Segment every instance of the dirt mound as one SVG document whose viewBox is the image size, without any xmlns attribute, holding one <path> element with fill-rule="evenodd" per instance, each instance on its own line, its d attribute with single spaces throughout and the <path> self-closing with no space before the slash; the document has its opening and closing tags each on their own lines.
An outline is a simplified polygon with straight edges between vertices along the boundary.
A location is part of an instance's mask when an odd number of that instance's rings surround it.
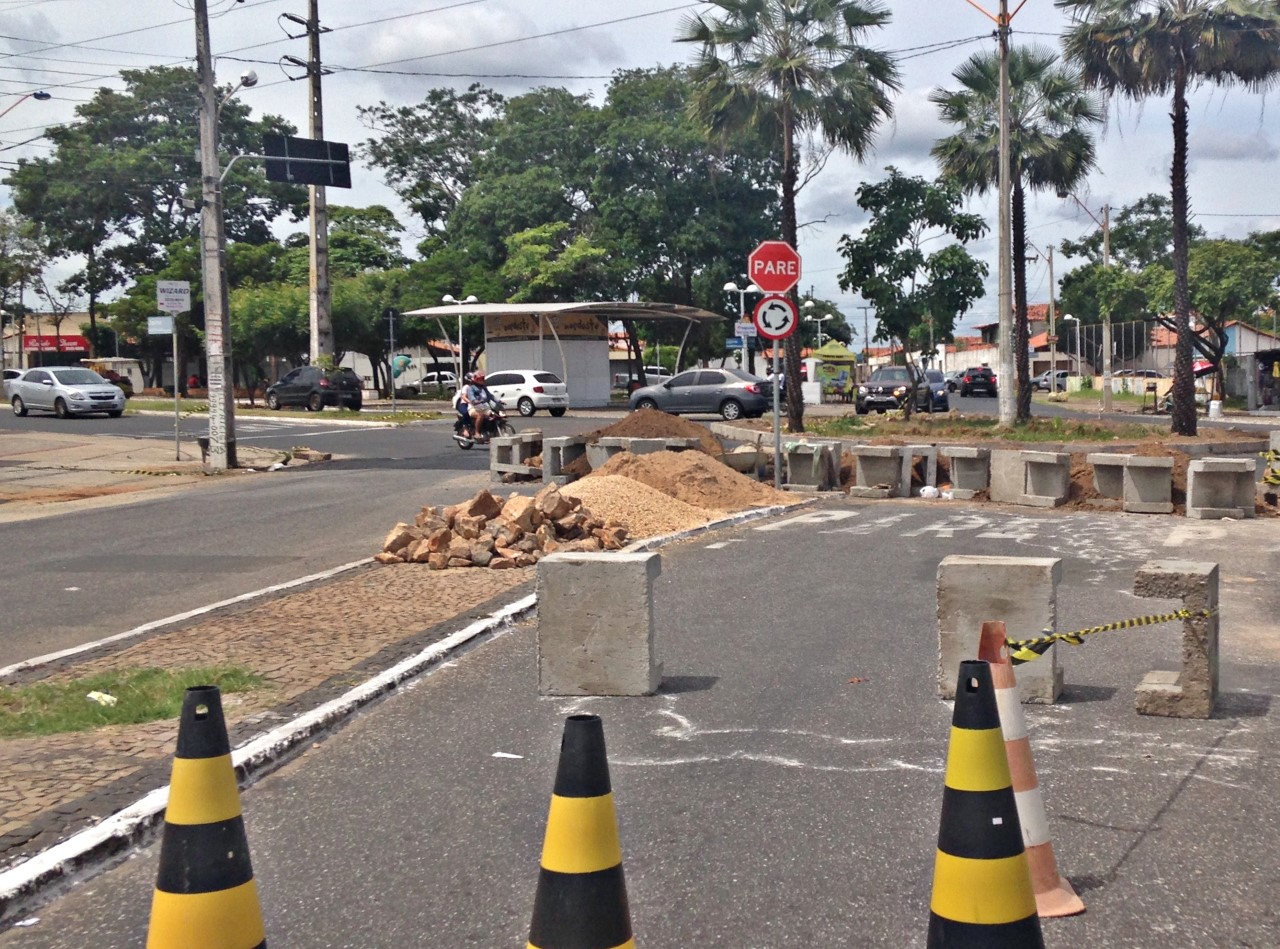
<svg viewBox="0 0 1280 949">
<path fill-rule="evenodd" d="M 720 516 L 723 512 L 694 506 L 669 496 L 644 483 L 622 475 L 593 473 L 592 475 L 562 487 L 561 494 L 578 499 L 599 517 L 627 525 L 630 537 L 650 537 L 694 528 Z"/>
<path fill-rule="evenodd" d="M 606 464 L 589 475 L 587 481 L 602 476 L 620 475 L 645 484 L 670 497 L 697 507 L 720 511 L 738 511 L 751 508 L 795 502 L 796 498 L 752 479 L 701 453 L 665 451 L 640 455 L 622 452 L 610 458 Z"/>
<path fill-rule="evenodd" d="M 588 434 L 588 442 L 595 443 L 601 437 L 665 438 L 698 438 L 702 450 L 710 454 L 719 454 L 723 449 L 722 442 L 705 427 L 697 423 L 653 409 L 638 409 L 611 425 Z"/>
</svg>

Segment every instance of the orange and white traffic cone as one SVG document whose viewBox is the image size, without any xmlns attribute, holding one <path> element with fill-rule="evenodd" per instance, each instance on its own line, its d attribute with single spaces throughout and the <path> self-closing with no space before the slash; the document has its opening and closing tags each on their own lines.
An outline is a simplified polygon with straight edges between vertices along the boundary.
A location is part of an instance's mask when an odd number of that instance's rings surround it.
<svg viewBox="0 0 1280 949">
<path fill-rule="evenodd" d="M 979 647 L 979 659 L 990 664 L 1005 747 L 1039 917 L 1059 917 L 1082 913 L 1085 906 L 1068 881 L 1059 873 L 1050 837 L 1045 809 L 1034 764 L 1015 674 L 1006 645 L 1006 628 L 1004 622 L 983 622 Z"/>
</svg>

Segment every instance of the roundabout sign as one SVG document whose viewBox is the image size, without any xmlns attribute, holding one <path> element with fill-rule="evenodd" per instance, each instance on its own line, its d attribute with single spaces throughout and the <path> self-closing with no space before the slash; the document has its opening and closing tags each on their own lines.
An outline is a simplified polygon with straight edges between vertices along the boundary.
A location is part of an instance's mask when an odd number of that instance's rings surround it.
<svg viewBox="0 0 1280 949">
<path fill-rule="evenodd" d="M 799 320 L 797 308 L 792 300 L 788 297 L 774 294 L 763 297 L 754 308 L 753 319 L 759 335 L 770 340 L 782 340 L 792 335 L 796 330 Z"/>
</svg>

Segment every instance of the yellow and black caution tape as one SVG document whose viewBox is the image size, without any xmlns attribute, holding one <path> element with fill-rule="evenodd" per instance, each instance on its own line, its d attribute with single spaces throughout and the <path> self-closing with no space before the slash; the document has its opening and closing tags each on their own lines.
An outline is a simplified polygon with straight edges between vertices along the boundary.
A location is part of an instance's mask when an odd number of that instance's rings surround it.
<svg viewBox="0 0 1280 949">
<path fill-rule="evenodd" d="M 1113 622 L 1071 632 L 1053 633 L 1047 630 L 1044 636 L 1019 640 L 1005 639 L 1010 651 L 1010 660 L 1013 665 L 1025 663 L 1040 657 L 1056 642 L 1060 641 L 1074 645 L 1082 645 L 1083 637 L 1096 633 L 1166 623 L 1195 616 L 1204 617 L 1213 615 L 1214 610 L 1192 610 L 1184 608 L 1170 613 L 1148 615 Z"/>
<path fill-rule="evenodd" d="M 1275 449 L 1271 449 L 1267 451 L 1258 453 L 1269 463 L 1263 474 L 1262 481 L 1269 486 L 1280 486 L 1280 450 Z"/>
</svg>

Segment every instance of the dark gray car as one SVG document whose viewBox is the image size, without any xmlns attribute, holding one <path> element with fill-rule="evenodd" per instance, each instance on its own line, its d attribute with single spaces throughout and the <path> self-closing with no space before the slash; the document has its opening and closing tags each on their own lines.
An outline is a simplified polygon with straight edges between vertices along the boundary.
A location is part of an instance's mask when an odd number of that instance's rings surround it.
<svg viewBox="0 0 1280 949">
<path fill-rule="evenodd" d="M 716 413 L 729 420 L 745 417 L 759 417 L 769 408 L 771 396 L 770 383 L 750 373 L 734 368 L 696 369 L 683 372 L 663 382 L 638 389 L 631 394 L 629 402 L 630 409 L 651 408 L 674 414 Z"/>
</svg>

